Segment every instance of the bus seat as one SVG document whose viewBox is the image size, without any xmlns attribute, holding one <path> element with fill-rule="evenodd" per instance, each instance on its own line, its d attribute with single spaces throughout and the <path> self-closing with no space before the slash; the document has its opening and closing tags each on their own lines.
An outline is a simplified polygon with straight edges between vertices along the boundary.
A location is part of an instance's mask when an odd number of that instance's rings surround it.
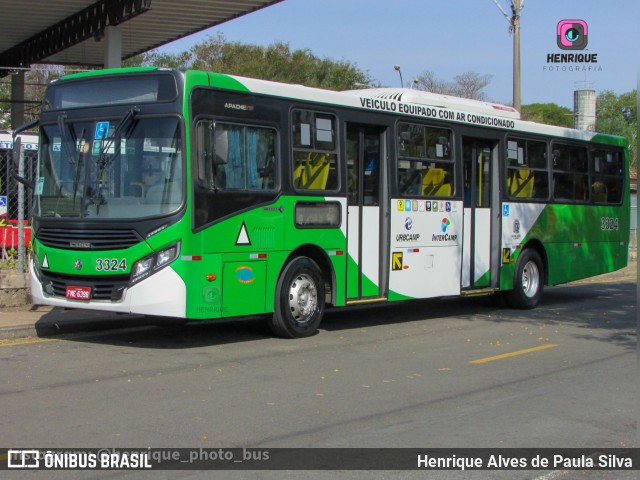
<svg viewBox="0 0 640 480">
<path fill-rule="evenodd" d="M 298 164 L 294 171 L 294 184 L 297 188 L 315 190 L 325 190 L 327 184 L 330 168 L 329 155 L 325 154 L 312 158 L 310 152 L 306 160 Z"/>
<path fill-rule="evenodd" d="M 447 197 L 451 196 L 451 194 L 452 188 L 450 183 L 445 183 L 441 185 L 435 190 L 435 191 L 433 195 L 438 196 L 442 196 Z"/>
<path fill-rule="evenodd" d="M 508 185 L 511 196 L 523 198 L 531 198 L 533 194 L 533 188 L 534 184 L 533 180 L 534 176 L 533 172 L 529 169 L 518 169 L 508 178 Z"/>
<path fill-rule="evenodd" d="M 447 172 L 441 168 L 430 168 L 427 172 L 422 181 L 422 194 L 428 196 L 451 196 L 451 183 L 445 183 Z"/>
<path fill-rule="evenodd" d="M 608 194 L 606 185 L 602 181 L 597 181 L 592 184 L 592 200 L 595 202 L 606 202 L 607 200 Z"/>
<path fill-rule="evenodd" d="M 139 188 L 139 197 L 144 198 L 145 196 L 145 187 L 144 183 L 140 182 L 130 182 L 130 186 L 133 187 Z"/>
</svg>

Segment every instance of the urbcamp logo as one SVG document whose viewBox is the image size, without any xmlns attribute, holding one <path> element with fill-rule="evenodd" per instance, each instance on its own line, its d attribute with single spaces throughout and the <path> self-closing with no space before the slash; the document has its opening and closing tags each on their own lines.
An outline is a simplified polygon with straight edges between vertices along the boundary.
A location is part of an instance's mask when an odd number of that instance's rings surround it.
<svg viewBox="0 0 640 480">
<path fill-rule="evenodd" d="M 450 224 L 450 223 L 449 219 L 445 217 L 445 218 L 442 219 L 441 224 L 441 228 L 443 233 L 446 233 L 447 229 Z"/>
<path fill-rule="evenodd" d="M 396 236 L 396 242 L 412 242 L 419 241 L 420 237 L 420 233 L 409 234 L 398 233 Z M 411 217 L 406 217 L 404 222 L 404 226 L 407 231 L 411 230 L 413 226 L 413 221 Z"/>
<path fill-rule="evenodd" d="M 588 43 L 588 28 L 587 23 L 583 20 L 561 20 L 557 25 L 557 44 L 560 49 L 565 50 L 584 50 Z"/>
<path fill-rule="evenodd" d="M 406 230 L 411 230 L 411 229 L 413 225 L 413 221 L 411 217 L 406 217 L 404 225 Z"/>
</svg>

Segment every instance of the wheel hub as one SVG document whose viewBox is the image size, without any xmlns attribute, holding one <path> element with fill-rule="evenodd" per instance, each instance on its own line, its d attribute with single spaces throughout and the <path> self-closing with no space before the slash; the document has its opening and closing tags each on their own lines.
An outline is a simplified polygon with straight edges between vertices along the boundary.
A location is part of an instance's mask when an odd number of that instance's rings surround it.
<svg viewBox="0 0 640 480">
<path fill-rule="evenodd" d="M 540 273 L 538 268 L 535 262 L 529 261 L 524 267 L 522 277 L 522 287 L 523 291 L 527 297 L 531 297 L 535 296 L 539 288 L 540 280 Z"/>
<path fill-rule="evenodd" d="M 313 314 L 317 307 L 318 299 L 317 290 L 314 281 L 309 275 L 301 274 L 295 278 L 290 287 L 289 296 L 289 305 L 292 316 L 297 323 L 305 323 Z"/>
</svg>

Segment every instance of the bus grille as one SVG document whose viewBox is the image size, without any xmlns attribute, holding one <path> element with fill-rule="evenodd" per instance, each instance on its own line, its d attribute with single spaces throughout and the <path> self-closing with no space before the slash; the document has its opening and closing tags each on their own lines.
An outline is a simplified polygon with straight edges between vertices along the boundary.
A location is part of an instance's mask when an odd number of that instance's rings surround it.
<svg viewBox="0 0 640 480">
<path fill-rule="evenodd" d="M 37 239 L 45 246 L 56 248 L 76 250 L 92 250 L 96 251 L 105 250 L 118 250 L 128 248 L 142 241 L 142 238 L 133 230 L 116 230 L 112 229 L 106 230 L 80 230 L 48 228 L 41 228 L 37 234 Z"/>
<path fill-rule="evenodd" d="M 87 286 L 91 287 L 91 300 L 98 300 L 119 301 L 130 279 L 128 275 L 121 275 L 106 277 L 72 277 L 64 275 L 52 275 L 45 271 L 40 270 L 40 278 L 44 289 L 47 294 L 62 297 L 66 297 L 66 286 Z"/>
</svg>

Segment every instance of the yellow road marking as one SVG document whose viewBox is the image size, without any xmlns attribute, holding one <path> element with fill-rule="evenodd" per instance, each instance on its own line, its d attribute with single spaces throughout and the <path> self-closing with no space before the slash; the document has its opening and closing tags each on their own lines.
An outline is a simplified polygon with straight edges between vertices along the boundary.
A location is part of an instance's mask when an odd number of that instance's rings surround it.
<svg viewBox="0 0 640 480">
<path fill-rule="evenodd" d="M 58 341 L 58 339 L 45 339 L 36 338 L 32 339 L 26 339 L 8 343 L 4 343 L 0 342 L 0 347 L 8 347 L 13 346 L 33 344 Z"/>
<path fill-rule="evenodd" d="M 480 364 L 487 363 L 493 361 L 525 354 L 539 351 L 559 346 L 556 344 L 546 344 L 539 346 L 512 352 L 499 355 L 491 357 L 488 357 L 471 361 L 468 363 L 475 364 Z"/>
</svg>

